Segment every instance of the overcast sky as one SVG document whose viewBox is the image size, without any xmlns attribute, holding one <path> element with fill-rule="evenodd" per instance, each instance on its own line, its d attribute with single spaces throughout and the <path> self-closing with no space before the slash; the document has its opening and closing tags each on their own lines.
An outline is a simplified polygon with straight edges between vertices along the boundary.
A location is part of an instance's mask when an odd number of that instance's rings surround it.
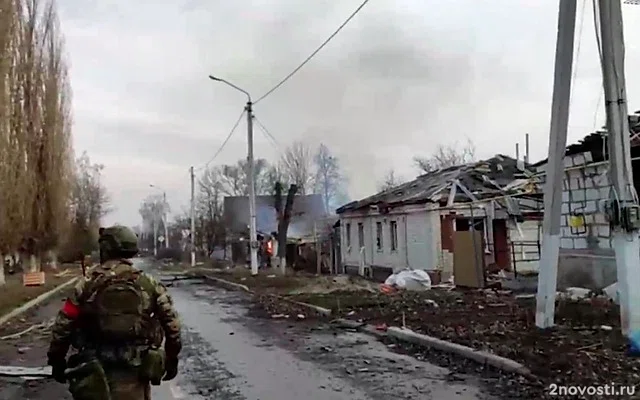
<svg viewBox="0 0 640 400">
<path fill-rule="evenodd" d="M 416 154 L 428 155 L 436 145 L 463 142 L 467 136 L 476 143 L 479 158 L 499 153 L 515 155 L 515 142 L 524 143 L 524 133 L 531 133 L 531 160 L 546 158 L 557 18 L 557 0 L 372 0 L 345 29 L 296 76 L 254 108 L 256 116 L 283 146 L 300 139 L 314 145 L 324 141 L 339 158 L 350 180 L 349 193 L 354 200 L 371 194 L 389 167 L 408 179 L 416 175 L 411 159 Z M 58 2 L 71 63 L 71 76 L 74 93 L 74 151 L 87 151 L 93 161 L 105 164 L 104 179 L 116 209 L 105 223 L 139 224 L 138 207 L 143 198 L 154 191 L 149 183 L 165 189 L 174 213 L 187 206 L 189 197 L 188 166 L 201 167 L 213 156 L 243 109 L 244 95 L 206 78 L 210 72 L 231 81 L 259 97 L 293 69 L 331 33 L 358 6 L 361 0 L 67 0 Z M 569 141 L 575 141 L 603 123 L 600 72 L 590 0 L 584 8 L 579 0 L 577 31 L 583 23 L 571 111 Z M 640 23 L 640 6 L 623 5 L 627 46 L 627 84 L 631 110 L 640 109 L 640 75 L 628 73 L 640 67 L 640 38 L 632 29 Z M 243 123 L 216 161 L 227 164 L 246 156 L 246 128 Z M 279 151 L 256 129 L 256 156 L 275 160 Z"/>
</svg>

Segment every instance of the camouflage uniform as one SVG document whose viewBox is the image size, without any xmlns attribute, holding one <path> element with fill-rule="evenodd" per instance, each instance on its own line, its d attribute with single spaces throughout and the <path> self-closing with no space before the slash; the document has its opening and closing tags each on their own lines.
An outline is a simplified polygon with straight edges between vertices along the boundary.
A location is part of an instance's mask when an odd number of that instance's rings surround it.
<svg viewBox="0 0 640 400">
<path fill-rule="evenodd" d="M 64 383 L 66 379 L 63 373 L 66 367 L 66 355 L 72 345 L 81 354 L 90 354 L 98 359 L 103 367 L 111 394 L 113 400 L 135 400 L 150 399 L 150 383 L 139 380 L 138 371 L 142 352 L 151 347 L 158 348 L 165 341 L 164 348 L 166 356 L 166 371 L 163 380 L 173 379 L 177 372 L 178 355 L 181 349 L 180 323 L 171 298 L 165 287 L 149 275 L 133 267 L 130 261 L 125 258 L 115 258 L 124 255 L 132 258 L 138 250 L 130 245 L 127 251 L 118 251 L 118 237 L 133 240 L 136 235 L 125 227 L 101 228 L 101 240 L 110 235 L 116 238 L 116 244 L 107 240 L 101 244 L 101 264 L 78 282 L 73 293 L 57 316 L 52 331 L 52 338 L 48 352 L 49 364 L 53 366 L 55 379 Z M 92 337 L 85 310 L 89 299 L 106 276 L 118 276 L 132 273 L 142 290 L 150 325 L 145 327 L 145 343 L 123 343 L 105 345 L 99 337 Z"/>
</svg>

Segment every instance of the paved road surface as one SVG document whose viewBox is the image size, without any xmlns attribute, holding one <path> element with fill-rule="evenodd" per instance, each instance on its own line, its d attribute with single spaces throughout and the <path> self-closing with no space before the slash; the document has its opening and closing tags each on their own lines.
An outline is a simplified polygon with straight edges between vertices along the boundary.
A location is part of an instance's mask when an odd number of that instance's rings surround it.
<svg viewBox="0 0 640 400">
<path fill-rule="evenodd" d="M 307 323 L 293 323 L 286 320 L 254 318 L 247 314 L 250 304 L 247 295 L 212 287 L 199 280 L 175 281 L 169 288 L 184 325 L 184 345 L 179 375 L 175 381 L 153 388 L 153 399 L 158 400 L 305 400 L 394 400 L 399 399 L 432 400 L 469 400 L 490 398 L 481 393 L 474 379 L 450 381 L 448 370 L 393 352 L 383 344 L 366 335 L 332 330 Z M 71 399 L 65 387 L 50 380 L 43 380 L 24 383 L 0 379 L 0 400 L 28 400 Z M 44 355 L 47 341 L 43 337 L 38 345 L 33 338 L 21 338 Z M 50 318 L 59 305 L 53 304 L 41 310 L 42 318 Z M 30 363 L 36 365 L 46 362 L 37 356 Z M 137 261 L 139 266 L 150 270 L 150 266 Z"/>
<path fill-rule="evenodd" d="M 237 400 L 297 400 L 301 399 L 332 400 L 434 399 L 438 400 L 471 399 L 483 398 L 474 382 L 447 382 L 448 370 L 390 351 L 386 346 L 366 335 L 315 328 L 308 324 L 293 323 L 282 320 L 268 320 L 251 318 L 247 315 L 248 301 L 245 295 L 209 286 L 197 281 L 178 281 L 170 288 L 176 307 L 181 315 L 185 328 L 185 345 L 183 369 L 174 387 L 174 398 Z"/>
</svg>

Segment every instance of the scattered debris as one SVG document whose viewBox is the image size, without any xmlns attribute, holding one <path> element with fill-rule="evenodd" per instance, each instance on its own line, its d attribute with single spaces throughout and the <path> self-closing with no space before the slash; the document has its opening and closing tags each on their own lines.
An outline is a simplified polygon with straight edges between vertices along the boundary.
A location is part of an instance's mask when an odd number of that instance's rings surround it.
<svg viewBox="0 0 640 400">
<path fill-rule="evenodd" d="M 400 289 L 416 291 L 431 290 L 431 279 L 427 272 L 420 270 L 407 269 L 392 274 L 385 280 L 384 285 Z"/>
<path fill-rule="evenodd" d="M 37 329 L 48 329 L 53 325 L 53 321 L 49 321 L 45 322 L 33 325 L 19 332 L 12 334 L 0 337 L 0 340 L 9 340 L 18 338 L 24 335 Z"/>
<path fill-rule="evenodd" d="M 73 271 L 70 269 L 66 269 L 61 272 L 54 275 L 57 278 L 59 278 L 70 274 Z"/>
<path fill-rule="evenodd" d="M 45 378 L 51 376 L 51 366 L 39 367 L 28 367 L 6 366 L 0 366 L 0 376 L 21 377 L 41 377 Z"/>
<path fill-rule="evenodd" d="M 577 301 L 585 299 L 591 296 L 592 292 L 590 289 L 583 288 L 577 287 L 570 287 L 561 292 L 560 291 L 557 295 L 558 298 L 563 299 L 568 299 L 573 301 Z"/>
<path fill-rule="evenodd" d="M 332 318 L 347 318 L 355 324 L 368 323 L 378 332 L 385 332 L 389 326 L 406 326 L 414 331 L 477 349 L 481 349 L 522 363 L 542 380 L 538 386 L 527 387 L 522 398 L 544 398 L 542 391 L 549 382 L 571 385 L 591 385 L 596 376 L 604 382 L 616 382 L 621 385 L 632 384 L 640 372 L 640 361 L 626 356 L 626 340 L 620 329 L 619 309 L 606 294 L 579 288 L 570 290 L 568 294 L 559 295 L 556 304 L 556 328 L 540 332 L 535 325 L 535 295 L 517 295 L 508 290 L 476 290 L 458 291 L 439 286 L 423 291 L 400 290 L 390 294 L 378 292 L 335 292 L 330 295 L 317 294 L 298 295 L 291 298 L 333 309 Z M 499 375 L 495 383 L 512 389 L 521 383 L 518 378 Z M 268 303 L 271 313 L 290 312 L 291 304 Z M 470 364 L 465 371 L 480 370 L 487 367 Z M 389 348 L 406 348 L 403 344 L 389 343 Z M 428 349 L 418 354 L 431 354 L 434 350 Z M 560 359 L 556 354 L 564 354 Z"/>
<path fill-rule="evenodd" d="M 437 308 L 440 306 L 438 304 L 435 300 L 431 299 L 426 299 L 424 303 L 432 307 Z"/>
<path fill-rule="evenodd" d="M 608 298 L 617 304 L 619 304 L 619 298 L 618 283 L 616 282 L 612 284 L 603 289 L 603 291 Z"/>
</svg>

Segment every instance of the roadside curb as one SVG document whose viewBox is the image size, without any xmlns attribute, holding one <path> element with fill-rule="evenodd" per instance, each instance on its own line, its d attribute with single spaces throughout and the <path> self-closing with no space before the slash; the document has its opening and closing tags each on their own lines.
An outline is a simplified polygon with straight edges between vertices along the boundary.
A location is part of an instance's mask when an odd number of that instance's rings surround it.
<svg viewBox="0 0 640 400">
<path fill-rule="evenodd" d="M 332 310 L 322 307 L 307 303 L 297 301 L 289 299 L 284 296 L 279 295 L 275 294 L 267 294 L 278 300 L 299 306 L 318 313 L 324 316 L 329 316 L 332 314 Z M 204 274 L 199 276 L 201 276 L 208 280 L 212 281 L 227 289 L 232 290 L 240 290 L 252 294 L 257 294 L 246 285 L 240 284 L 223 279 Z"/>
<path fill-rule="evenodd" d="M 286 297 L 274 294 L 270 295 L 274 297 L 279 300 L 292 304 L 314 311 L 320 314 L 326 316 L 330 316 L 333 310 L 322 307 L 307 303 L 297 301 L 286 298 Z"/>
<path fill-rule="evenodd" d="M 462 345 L 450 342 L 426 335 L 417 333 L 407 328 L 393 327 L 388 327 L 387 332 L 388 336 L 401 340 L 427 347 L 435 348 L 439 350 L 456 354 L 466 358 L 471 359 L 481 364 L 486 364 L 506 372 L 512 372 L 527 377 L 532 377 L 534 376 L 528 368 L 521 364 L 513 360 L 483 351 L 478 350 Z"/>
<path fill-rule="evenodd" d="M 60 292 L 76 283 L 81 277 L 75 277 L 57 286 L 49 291 L 42 294 L 18 307 L 14 309 L 8 313 L 0 317 L 0 326 L 4 325 L 10 320 L 18 316 L 23 314 L 33 308 L 48 300 L 52 297 Z"/>
<path fill-rule="evenodd" d="M 500 370 L 518 374 L 528 378 L 535 378 L 535 376 L 527 367 L 513 360 L 483 351 L 473 349 L 469 347 L 415 332 L 407 328 L 393 327 L 389 327 L 386 331 L 386 336 L 402 341 L 425 347 L 434 348 L 441 351 L 455 354 L 482 364 L 489 365 Z M 360 323 L 345 319 L 338 319 L 333 321 L 334 325 L 344 328 L 353 329 L 371 334 L 378 337 L 385 336 L 385 334 L 378 331 L 373 327 L 364 323 Z"/>
<path fill-rule="evenodd" d="M 253 294 L 253 290 L 252 292 L 247 285 L 240 284 L 223 279 L 204 274 L 201 275 L 204 279 L 212 281 L 227 289 L 232 290 L 240 290 L 249 293 Z"/>
</svg>

